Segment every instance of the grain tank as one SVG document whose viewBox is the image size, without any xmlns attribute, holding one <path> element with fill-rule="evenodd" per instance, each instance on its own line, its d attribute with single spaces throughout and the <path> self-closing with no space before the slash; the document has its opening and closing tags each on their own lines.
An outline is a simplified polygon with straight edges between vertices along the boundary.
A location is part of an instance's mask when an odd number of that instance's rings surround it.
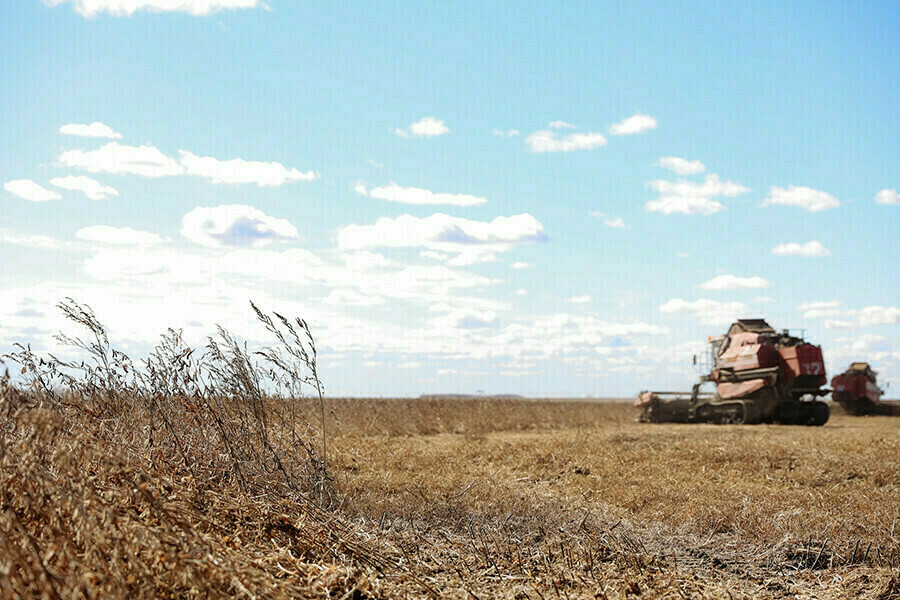
<svg viewBox="0 0 900 600">
<path fill-rule="evenodd" d="M 778 332 L 762 319 L 741 319 L 732 324 L 725 335 L 709 338 L 708 373 L 701 376 L 700 381 L 691 392 L 641 392 L 635 405 L 643 410 L 639 420 L 650 422 L 700 422 L 749 424 L 768 423 L 823 425 L 829 418 L 829 406 L 816 398 L 829 392 L 821 387 L 827 383 L 821 349 L 786 331 Z M 715 392 L 703 392 L 704 383 L 714 385 Z"/>
</svg>

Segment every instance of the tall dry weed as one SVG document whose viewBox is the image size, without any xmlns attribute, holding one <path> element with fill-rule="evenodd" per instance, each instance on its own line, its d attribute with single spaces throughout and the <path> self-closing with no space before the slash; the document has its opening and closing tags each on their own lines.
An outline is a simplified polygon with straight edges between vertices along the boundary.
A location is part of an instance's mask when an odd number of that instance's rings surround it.
<svg viewBox="0 0 900 600">
<path fill-rule="evenodd" d="M 326 596 L 338 589 L 363 597 L 376 591 L 369 572 L 387 561 L 334 513 L 324 510 L 332 501 L 323 452 L 316 451 L 321 434 L 291 398 L 311 386 L 324 412 L 324 395 L 316 370 L 314 342 L 305 321 L 275 317 L 290 335 L 282 335 L 272 319 L 253 305 L 258 318 L 279 343 L 255 353 L 223 328 L 200 350 L 187 345 L 178 330 L 167 331 L 147 358 L 138 363 L 111 345 L 106 330 L 91 309 L 68 298 L 58 306 L 69 321 L 83 329 L 80 335 L 59 334 L 58 340 L 81 354 L 76 360 L 40 355 L 23 345 L 4 358 L 21 366 L 19 386 L 5 379 L 0 384 L 0 596 L 61 598 L 211 596 L 291 597 Z M 341 565 L 321 569 L 322 561 Z"/>
</svg>

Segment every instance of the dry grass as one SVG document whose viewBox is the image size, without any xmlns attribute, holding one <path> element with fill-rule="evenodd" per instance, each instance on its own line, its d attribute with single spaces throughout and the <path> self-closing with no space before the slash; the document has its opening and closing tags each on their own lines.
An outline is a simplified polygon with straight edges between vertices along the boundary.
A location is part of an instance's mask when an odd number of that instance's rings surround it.
<svg viewBox="0 0 900 600">
<path fill-rule="evenodd" d="M 438 598 L 867 598 L 881 600 L 900 597 L 900 425 L 890 418 L 835 415 L 824 428 L 772 426 L 641 425 L 629 404 L 501 399 L 330 399 L 327 403 L 328 462 L 324 460 L 320 402 L 314 368 L 314 345 L 301 321 L 262 320 L 279 344 L 254 355 L 223 331 L 203 352 L 190 350 L 172 331 L 140 369 L 111 348 L 91 313 L 68 307 L 93 336 L 83 345 L 89 366 L 38 358 L 23 348 L 16 357 L 33 383 L 28 391 L 0 385 L 0 598 L 314 597 L 327 598 L 433 597 Z M 294 398 L 304 385 L 313 397 Z"/>
<path fill-rule="evenodd" d="M 416 562 L 458 595 L 592 596 L 615 598 L 640 589 L 644 597 L 728 597 L 896 598 L 900 562 L 900 426 L 888 417 L 860 419 L 836 414 L 825 428 L 772 426 L 638 425 L 630 405 L 588 402 L 456 400 L 424 402 L 413 400 L 336 401 L 335 413 L 349 414 L 333 438 L 335 477 L 346 497 L 344 513 L 379 521 L 386 534 L 405 540 Z"/>
</svg>

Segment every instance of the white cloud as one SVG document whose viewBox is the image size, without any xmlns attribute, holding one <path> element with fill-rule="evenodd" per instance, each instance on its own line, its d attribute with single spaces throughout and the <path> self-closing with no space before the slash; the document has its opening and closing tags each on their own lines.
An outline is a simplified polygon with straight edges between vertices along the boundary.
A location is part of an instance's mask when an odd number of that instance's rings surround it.
<svg viewBox="0 0 900 600">
<path fill-rule="evenodd" d="M 406 204 L 472 206 L 487 203 L 487 198 L 466 194 L 436 193 L 426 189 L 413 187 L 404 188 L 393 182 L 387 186 L 375 187 L 369 192 L 363 184 L 359 184 L 354 188 L 358 193 L 378 199 Z"/>
<path fill-rule="evenodd" d="M 857 358 L 870 353 L 890 350 L 891 345 L 888 337 L 878 334 L 858 334 L 853 336 L 839 337 L 834 340 L 840 347 L 840 351 L 836 354 Z"/>
<path fill-rule="evenodd" d="M 516 270 L 523 270 L 532 268 L 535 266 L 531 263 L 523 262 L 513 262 L 510 266 L 511 269 Z"/>
<path fill-rule="evenodd" d="M 580 296 L 575 296 L 569 299 L 569 302 L 575 304 L 587 304 L 592 302 L 592 295 L 578 295 Z"/>
<path fill-rule="evenodd" d="M 519 289 L 514 293 L 519 296 L 524 296 L 528 294 L 528 291 L 525 289 Z"/>
<path fill-rule="evenodd" d="M 347 267 L 354 270 L 368 270 L 394 266 L 394 264 L 381 254 L 368 251 L 360 251 L 344 254 L 342 258 Z"/>
<path fill-rule="evenodd" d="M 707 167 L 699 160 L 695 160 L 691 161 L 683 158 L 670 156 L 660 158 L 656 165 L 674 172 L 681 176 L 697 174 L 705 171 Z"/>
<path fill-rule="evenodd" d="M 520 135 L 519 131 L 515 129 L 510 129 L 506 131 L 496 129 L 492 129 L 492 135 L 500 137 L 514 137 Z"/>
<path fill-rule="evenodd" d="M 102 200 L 112 196 L 118 196 L 117 190 L 113 187 L 104 185 L 92 178 L 85 176 L 66 176 L 51 179 L 50 184 L 64 189 L 83 192 L 90 200 Z"/>
<path fill-rule="evenodd" d="M 351 289 L 343 288 L 337 288 L 332 290 L 328 296 L 322 301 L 327 304 L 342 306 L 371 306 L 380 305 L 385 303 L 384 297 L 378 295 L 364 294 Z"/>
<path fill-rule="evenodd" d="M 349 225 L 339 228 L 337 232 L 338 247 L 342 249 L 363 249 L 379 247 L 424 247 L 430 250 L 457 255 L 455 261 L 449 264 L 462 265 L 494 259 L 494 253 L 509 251 L 514 245 L 525 242 L 543 241 L 547 238 L 542 224 L 530 214 L 521 214 L 508 217 L 498 217 L 489 222 L 475 221 L 439 213 L 422 218 L 406 214 L 395 218 L 385 217 L 379 218 L 374 225 Z"/>
<path fill-rule="evenodd" d="M 122 135 L 114 130 L 110 127 L 101 122 L 93 122 L 89 124 L 67 124 L 60 127 L 59 132 L 66 135 L 71 135 L 85 137 L 122 139 Z"/>
<path fill-rule="evenodd" d="M 87 151 L 78 149 L 62 152 L 59 161 L 62 166 L 72 167 L 96 173 L 101 172 L 138 175 L 148 177 L 190 175 L 208 178 L 214 183 L 237 184 L 254 183 L 258 186 L 279 186 L 289 182 L 315 179 L 319 175 L 313 171 L 302 172 L 295 168 L 287 168 L 279 162 L 248 161 L 243 159 L 220 160 L 213 157 L 203 157 L 180 149 L 180 162 L 166 155 L 153 145 L 127 146 L 111 141 L 97 150 Z"/>
<path fill-rule="evenodd" d="M 496 311 L 481 311 L 469 308 L 463 308 L 459 309 L 454 309 L 444 315 L 430 319 L 429 324 L 436 329 L 450 329 L 454 330 L 459 329 L 467 330 L 494 327 L 498 325 L 498 317 Z"/>
<path fill-rule="evenodd" d="M 861 327 L 867 327 L 879 325 L 891 325 L 900 322 L 900 307 L 869 306 L 860 310 L 858 314 L 858 322 Z"/>
<path fill-rule="evenodd" d="M 554 120 L 548 124 L 548 127 L 552 129 L 575 129 L 576 125 L 564 121 L 558 120 Z"/>
<path fill-rule="evenodd" d="M 38 202 L 57 200 L 61 199 L 61 195 L 54 191 L 46 189 L 32 180 L 28 179 L 22 179 L 18 180 L 12 180 L 4 183 L 3 187 L 7 192 L 29 201 Z"/>
<path fill-rule="evenodd" d="M 591 150 L 607 144 L 607 140 L 602 134 L 593 132 L 581 133 L 574 133 L 564 136 L 558 136 L 555 131 L 545 130 L 538 130 L 529 135 L 526 139 L 526 143 L 532 152 L 537 153 L 560 152 L 567 152 L 583 150 Z"/>
<path fill-rule="evenodd" d="M 383 164 L 376 161 L 372 159 L 368 159 L 367 158 L 366 163 L 377 168 L 383 168 L 384 166 Z"/>
<path fill-rule="evenodd" d="M 182 223 L 182 234 L 194 243 L 209 247 L 261 247 L 273 241 L 296 239 L 298 235 L 297 229 L 285 219 L 272 217 L 253 207 L 244 205 L 222 205 L 215 207 L 198 207 L 185 214 Z"/>
<path fill-rule="evenodd" d="M 751 277 L 741 277 L 729 274 L 719 275 L 708 281 L 703 283 L 699 287 L 705 290 L 727 290 L 750 289 L 758 289 L 770 286 L 770 282 L 763 278 L 757 276 Z"/>
<path fill-rule="evenodd" d="M 795 242 L 779 244 L 771 250 L 772 254 L 786 256 L 820 257 L 829 256 L 830 252 L 824 245 L 815 240 L 802 244 Z"/>
<path fill-rule="evenodd" d="M 662 180 L 655 180 L 648 183 L 648 187 L 656 191 L 660 194 L 658 199 L 646 202 L 645 209 L 650 212 L 658 212 L 668 215 L 677 213 L 688 215 L 697 214 L 710 215 L 724 210 L 725 206 L 714 199 L 720 197 L 735 197 L 746 193 L 751 190 L 743 185 L 727 181 L 723 182 L 716 174 L 708 174 L 702 183 L 683 180 L 678 180 L 674 182 Z"/>
<path fill-rule="evenodd" d="M 876 194 L 874 198 L 875 202 L 884 205 L 900 205 L 900 193 L 893 189 L 883 189 Z"/>
<path fill-rule="evenodd" d="M 591 215 L 598 218 L 602 218 L 605 225 L 612 228 L 626 228 L 626 225 L 624 221 L 621 217 L 614 217 L 616 218 L 609 217 L 604 213 L 600 211 L 592 211 Z"/>
<path fill-rule="evenodd" d="M 836 198 L 827 193 L 807 187 L 790 185 L 786 188 L 772 186 L 768 197 L 763 202 L 763 207 L 774 204 L 781 205 L 796 206 L 811 212 L 818 212 L 838 207 L 840 203 Z"/>
<path fill-rule="evenodd" d="M 82 16 L 88 18 L 94 18 L 99 14 L 104 13 L 114 16 L 130 16 L 139 11 L 154 12 L 182 12 L 197 16 L 203 16 L 222 11 L 250 8 L 267 5 L 259 0 L 43 0 L 51 6 L 55 6 L 68 3 L 73 5 L 75 11 Z"/>
<path fill-rule="evenodd" d="M 775 302 L 775 299 L 771 297 L 767 296 L 758 296 L 753 299 L 753 302 L 758 304 L 769 303 Z"/>
<path fill-rule="evenodd" d="M 748 317 L 749 308 L 746 304 L 739 302 L 719 302 L 707 299 L 699 299 L 692 302 L 679 298 L 674 298 L 659 307 L 659 312 L 668 314 L 685 313 L 693 315 L 701 325 L 727 325 L 739 318 Z"/>
<path fill-rule="evenodd" d="M 174 159 L 167 156 L 154 146 L 150 145 L 134 146 L 127 146 L 114 142 L 110 142 L 96 150 L 86 151 L 78 149 L 62 152 L 59 161 L 62 166 L 77 168 L 94 173 L 103 172 L 123 174 L 133 174 L 148 177 L 158 177 L 178 175 L 184 174 L 184 168 Z"/>
<path fill-rule="evenodd" d="M 36 249 L 47 250 L 57 250 L 72 251 L 78 249 L 77 245 L 70 242 L 63 241 L 43 234 L 30 234 L 4 228 L 0 228 L 0 244 L 13 245 Z"/>
<path fill-rule="evenodd" d="M 610 126 L 610 133 L 613 135 L 627 135 L 641 133 L 648 130 L 652 130 L 657 128 L 657 121 L 654 117 L 639 113 L 632 116 Z"/>
<path fill-rule="evenodd" d="M 840 301 L 820 301 L 803 303 L 797 306 L 797 310 L 802 312 L 802 318 L 816 318 L 835 317 L 840 316 L 843 312 Z"/>
<path fill-rule="evenodd" d="M 803 311 L 803 318 L 825 318 L 824 326 L 829 329 L 838 329 L 861 328 L 885 325 L 893 325 L 900 322 L 900 307 L 874 305 L 859 309 L 842 309 L 839 300 L 805 303 L 798 306 L 798 310 Z M 843 317 L 839 321 L 828 317 Z"/>
<path fill-rule="evenodd" d="M 214 183 L 237 184 L 254 183 L 260 187 L 277 187 L 289 182 L 314 180 L 319 175 L 313 171 L 302 172 L 295 168 L 288 169 L 280 163 L 274 162 L 247 161 L 243 159 L 220 160 L 213 157 L 202 157 L 181 149 L 181 164 L 185 169 L 185 174 L 208 178 Z"/>
<path fill-rule="evenodd" d="M 398 128 L 394 130 L 397 135 L 404 138 L 412 136 L 421 137 L 433 137 L 445 134 L 450 131 L 443 121 L 432 116 L 427 116 L 411 124 L 407 130 Z"/>
<path fill-rule="evenodd" d="M 147 246 L 157 244 L 162 242 L 162 238 L 157 234 L 133 229 L 129 227 L 115 227 L 98 225 L 82 228 L 75 233 L 76 237 L 83 240 L 97 242 L 114 245 L 126 245 Z"/>
</svg>

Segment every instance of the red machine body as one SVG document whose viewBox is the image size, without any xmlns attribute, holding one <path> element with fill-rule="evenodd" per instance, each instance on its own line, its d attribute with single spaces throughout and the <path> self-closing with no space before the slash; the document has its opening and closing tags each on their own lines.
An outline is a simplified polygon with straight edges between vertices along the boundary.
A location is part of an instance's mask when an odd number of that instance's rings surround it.
<svg viewBox="0 0 900 600">
<path fill-rule="evenodd" d="M 689 399 L 686 393 L 651 393 L 640 395 L 637 405 L 645 409 L 642 419 L 651 421 L 663 419 L 671 421 L 737 423 L 773 423 L 823 425 L 829 418 L 829 406 L 815 398 L 829 393 L 823 387 L 827 381 L 821 348 L 791 334 L 786 330 L 778 332 L 761 319 L 740 319 L 733 324 L 724 336 L 711 337 L 710 373 L 702 377 Z M 713 382 L 716 386 L 716 394 L 699 394 L 699 387 L 705 382 Z"/>
<path fill-rule="evenodd" d="M 832 396 L 849 414 L 858 415 L 900 415 L 900 403 L 892 402 L 881 402 L 883 391 L 878 387 L 876 379 L 877 374 L 866 362 L 853 362 L 845 372 L 833 378 L 831 384 L 834 389 Z"/>
</svg>

